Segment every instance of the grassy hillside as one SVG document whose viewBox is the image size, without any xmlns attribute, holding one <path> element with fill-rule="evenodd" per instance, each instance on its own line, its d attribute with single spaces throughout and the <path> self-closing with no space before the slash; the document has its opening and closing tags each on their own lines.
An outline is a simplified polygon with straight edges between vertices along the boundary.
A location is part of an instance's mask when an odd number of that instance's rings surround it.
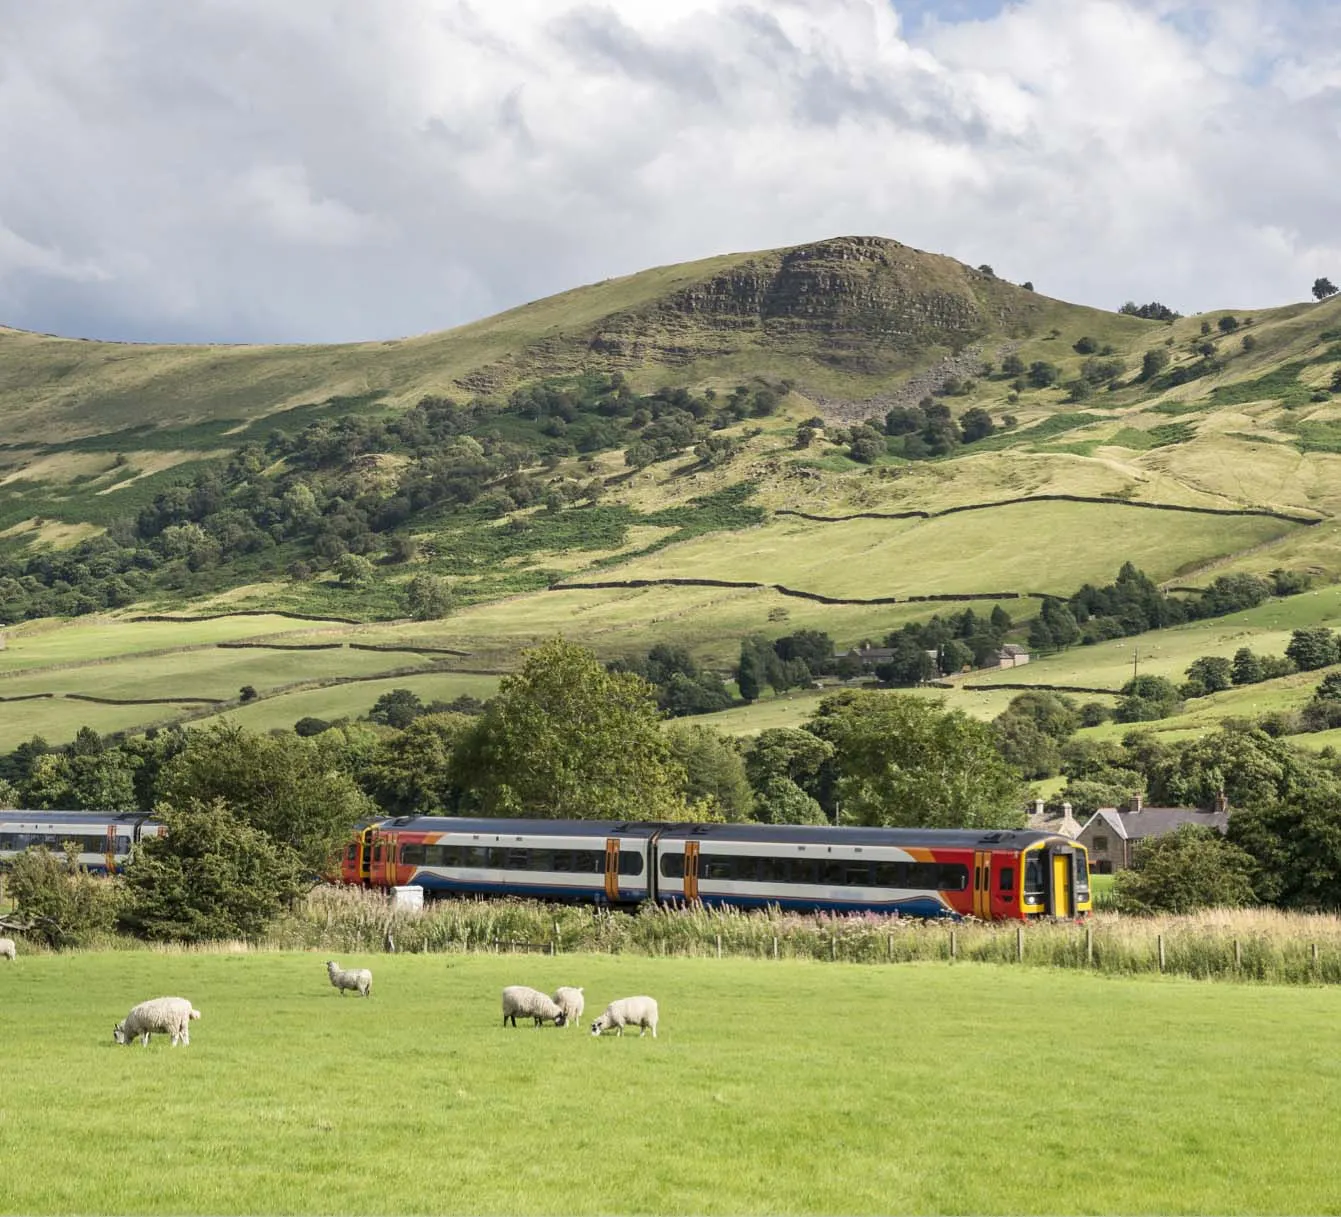
<svg viewBox="0 0 1341 1217">
<path fill-rule="evenodd" d="M 40 731 L 64 739 L 83 721 L 107 730 L 227 711 L 265 727 L 361 711 L 397 680 L 437 698 L 488 689 L 530 643 L 559 632 L 614 658 L 672 642 L 718 670 L 730 668 L 744 635 L 823 629 L 843 648 L 973 602 L 953 599 L 995 593 L 1018 623 L 1038 612 L 1037 594 L 1066 595 L 1131 561 L 1166 588 L 1203 587 L 1220 573 L 1306 571 L 1325 594 L 1272 602 L 1246 614 L 1069 651 L 983 680 L 1119 686 L 1137 645 L 1143 670 L 1178 677 L 1193 657 L 1249 646 L 1279 654 L 1292 627 L 1329 622 L 1341 565 L 1341 396 L 1341 301 L 1156 322 L 1062 303 L 947 259 L 876 238 L 840 238 L 790 249 L 724 256 L 585 286 L 439 335 L 334 347 L 180 347 L 97 343 L 0 330 L 0 559 L 12 563 L 0 589 L 11 622 L 36 612 L 81 613 L 73 622 L 15 625 L 0 656 L 0 697 L 52 696 L 0 703 L 0 744 Z M 991 433 L 939 452 L 916 450 L 885 416 L 930 400 L 961 424 L 974 408 L 991 418 Z M 439 620 L 407 621 L 407 589 L 418 575 L 443 580 L 451 605 Z M 129 622 L 145 610 L 178 614 L 285 611 L 328 620 L 254 616 L 193 623 Z M 312 532 L 288 529 L 284 496 L 305 478 L 317 490 Z M 355 547 L 372 573 L 345 579 L 335 568 L 352 512 L 363 512 Z M 395 430 L 425 394 L 476 407 L 422 414 L 438 432 Z M 694 424 L 664 451 L 634 455 L 663 421 L 662 407 Z M 766 704 L 722 716 L 724 729 L 755 730 L 792 712 Z M 231 650 L 217 644 L 246 639 L 341 645 L 314 653 Z M 463 656 L 358 651 L 348 643 L 445 647 Z M 995 713 L 1001 693 L 944 693 L 976 714 Z M 472 490 L 456 499 L 421 490 L 468 475 Z M 1195 707 L 1198 724 L 1219 718 L 1231 695 Z M 85 695 L 157 701 L 137 708 L 78 701 Z M 856 439 L 869 419 L 876 445 L 858 453 Z M 211 515 L 187 500 L 204 485 Z M 241 685 L 260 696 L 237 709 Z"/>
</svg>

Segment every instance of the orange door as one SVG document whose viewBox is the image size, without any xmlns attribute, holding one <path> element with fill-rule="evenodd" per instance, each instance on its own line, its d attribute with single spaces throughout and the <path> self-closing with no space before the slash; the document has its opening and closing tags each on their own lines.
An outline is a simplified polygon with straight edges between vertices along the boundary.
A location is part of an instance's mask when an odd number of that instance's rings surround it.
<svg viewBox="0 0 1341 1217">
<path fill-rule="evenodd" d="M 611 903 L 617 903 L 619 898 L 618 882 L 619 872 L 619 840 L 615 838 L 607 838 L 605 856 L 605 893 L 607 900 Z"/>
<path fill-rule="evenodd" d="M 699 870 L 699 855 L 700 843 L 696 841 L 688 841 L 685 845 L 684 870 L 684 897 L 686 902 L 697 902 L 699 898 L 698 884 Z"/>
</svg>

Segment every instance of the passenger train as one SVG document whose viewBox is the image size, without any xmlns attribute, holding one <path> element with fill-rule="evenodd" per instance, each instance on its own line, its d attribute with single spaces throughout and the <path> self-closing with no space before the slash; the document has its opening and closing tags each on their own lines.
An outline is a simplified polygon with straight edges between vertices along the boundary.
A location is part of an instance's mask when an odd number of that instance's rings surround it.
<svg viewBox="0 0 1341 1217">
<path fill-rule="evenodd" d="M 73 842 L 78 848 L 78 860 L 83 867 L 92 873 L 111 873 L 119 870 L 129 856 L 132 846 L 142 838 L 160 836 L 166 829 L 143 812 L 60 811 L 56 810 L 0 810 L 0 863 L 10 861 L 15 855 L 32 846 L 45 846 L 55 853 L 62 853 L 67 843 Z"/>
<path fill-rule="evenodd" d="M 343 851 L 340 880 L 375 888 L 418 884 L 427 895 L 505 895 L 626 907 L 645 902 L 845 912 L 869 911 L 917 917 L 975 917 L 983 920 L 1084 917 L 1092 908 L 1086 849 L 1068 837 L 1037 831 L 896 829 L 782 825 L 557 821 L 402 816 L 365 824 Z"/>
</svg>

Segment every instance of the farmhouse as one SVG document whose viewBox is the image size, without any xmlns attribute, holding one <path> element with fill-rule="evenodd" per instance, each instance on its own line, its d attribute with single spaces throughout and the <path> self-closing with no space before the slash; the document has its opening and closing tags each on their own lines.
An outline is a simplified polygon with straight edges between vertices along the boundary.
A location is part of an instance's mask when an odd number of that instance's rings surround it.
<svg viewBox="0 0 1341 1217">
<path fill-rule="evenodd" d="M 1184 824 L 1196 824 L 1225 832 L 1230 814 L 1223 796 L 1214 810 L 1186 808 L 1145 807 L 1141 795 L 1135 795 L 1127 809 L 1099 808 L 1080 830 L 1078 841 L 1088 849 L 1092 873 L 1107 874 L 1130 867 L 1136 846 L 1144 839 L 1169 834 Z"/>
<path fill-rule="evenodd" d="M 1016 644 L 1008 643 L 1003 645 L 996 654 L 997 667 L 1002 668 L 1011 668 L 1026 665 L 1031 657 L 1026 649 Z"/>
<path fill-rule="evenodd" d="M 874 646 L 867 642 L 863 642 L 859 647 L 854 647 L 835 658 L 855 660 L 861 667 L 862 671 L 873 671 L 877 665 L 890 659 L 894 653 L 894 649 L 887 647 Z"/>
</svg>

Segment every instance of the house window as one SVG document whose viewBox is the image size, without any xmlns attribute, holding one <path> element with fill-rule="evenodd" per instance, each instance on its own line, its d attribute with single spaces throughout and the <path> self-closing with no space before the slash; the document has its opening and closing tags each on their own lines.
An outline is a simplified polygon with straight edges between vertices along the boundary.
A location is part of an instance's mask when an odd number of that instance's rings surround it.
<svg viewBox="0 0 1341 1217">
<path fill-rule="evenodd" d="M 1093 839 L 1093 848 L 1097 851 L 1107 851 L 1109 844 L 1107 836 L 1096 835 Z"/>
</svg>

